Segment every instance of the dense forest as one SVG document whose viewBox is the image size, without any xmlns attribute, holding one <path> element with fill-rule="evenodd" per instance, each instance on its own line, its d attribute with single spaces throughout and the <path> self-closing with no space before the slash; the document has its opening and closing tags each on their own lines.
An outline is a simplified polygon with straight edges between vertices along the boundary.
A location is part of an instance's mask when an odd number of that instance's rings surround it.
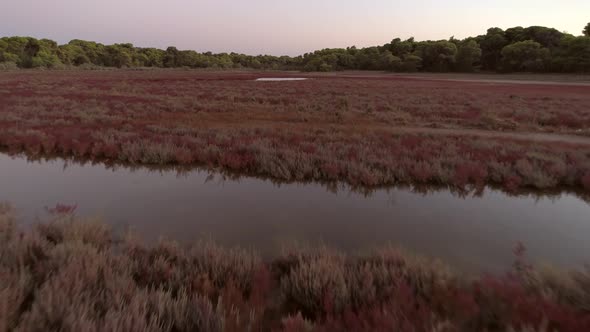
<svg viewBox="0 0 590 332">
<path fill-rule="evenodd" d="M 489 28 L 486 34 L 461 40 L 452 37 L 448 40 L 428 41 L 417 41 L 412 38 L 405 40 L 397 38 L 385 45 L 365 48 L 325 49 L 295 57 L 261 55 L 255 56 L 233 53 L 201 53 L 169 47 L 165 50 L 150 48 L 135 47 L 131 44 L 104 45 L 96 42 L 73 40 L 62 46 L 51 40 L 26 37 L 5 37 L 0 39 L 0 69 L 33 68 L 66 68 L 74 66 L 88 68 L 108 67 L 129 68 L 135 67 L 188 68 L 241 68 L 319 71 L 360 70 L 381 70 L 405 72 L 425 71 L 430 72 L 461 72 L 484 71 L 513 72 L 590 72 L 590 23 L 584 28 L 582 36 L 575 36 L 551 28 L 536 26 L 526 28 L 516 27 L 505 30 L 498 28 Z"/>
</svg>

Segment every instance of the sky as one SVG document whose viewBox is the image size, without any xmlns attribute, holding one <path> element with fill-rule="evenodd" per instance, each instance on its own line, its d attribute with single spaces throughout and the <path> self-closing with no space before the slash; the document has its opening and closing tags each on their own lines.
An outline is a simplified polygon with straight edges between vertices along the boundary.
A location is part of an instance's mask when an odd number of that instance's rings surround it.
<svg viewBox="0 0 590 332">
<path fill-rule="evenodd" d="M 382 45 L 397 37 L 404 39 L 414 37 L 418 40 L 460 38 L 482 34 L 490 27 L 506 28 L 520 26 L 542 25 L 579 35 L 590 19 L 590 0 L 504 0 L 484 1 L 448 0 L 444 1 L 420 0 L 405 1 L 382 0 L 157 0 L 0 0 L 0 36 L 27 36 L 52 39 L 63 45 L 73 39 L 91 40 L 106 44 L 132 42 L 135 46 L 164 48 L 171 46 L 203 52 L 237 52 L 249 54 L 297 55 L 323 48 L 354 46 L 360 47 Z"/>
</svg>

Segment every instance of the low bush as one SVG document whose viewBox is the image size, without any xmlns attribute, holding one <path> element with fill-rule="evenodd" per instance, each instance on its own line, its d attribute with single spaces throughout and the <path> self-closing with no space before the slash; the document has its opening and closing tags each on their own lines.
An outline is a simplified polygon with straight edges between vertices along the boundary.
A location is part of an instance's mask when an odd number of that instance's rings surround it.
<svg viewBox="0 0 590 332">
<path fill-rule="evenodd" d="M 0 62 L 0 70 L 16 70 L 18 69 L 18 65 L 14 62 Z"/>
</svg>

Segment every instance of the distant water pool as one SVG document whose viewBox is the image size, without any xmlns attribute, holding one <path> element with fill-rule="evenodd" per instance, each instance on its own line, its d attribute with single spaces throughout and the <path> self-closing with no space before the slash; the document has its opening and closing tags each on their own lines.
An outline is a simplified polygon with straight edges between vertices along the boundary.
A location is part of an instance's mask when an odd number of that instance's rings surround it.
<svg viewBox="0 0 590 332">
<path fill-rule="evenodd" d="M 259 78 L 255 80 L 258 81 L 300 81 L 307 80 L 307 78 Z"/>
<path fill-rule="evenodd" d="M 58 159 L 47 161 L 30 161 L 23 157 L 13 157 L 0 153 L 0 200 L 12 203 L 21 221 L 28 223 L 47 217 L 44 208 L 58 204 L 78 205 L 77 215 L 101 217 L 116 229 L 134 229 L 149 242 L 165 237 L 187 244 L 208 236 L 223 245 L 255 248 L 266 257 L 276 255 L 285 243 L 322 243 L 351 253 L 389 244 L 403 247 L 417 253 L 439 258 L 455 266 L 470 270 L 500 271 L 509 267 L 513 259 L 512 249 L 519 241 L 526 245 L 530 259 L 566 267 L 578 267 L 590 261 L 590 204 L 573 194 L 565 193 L 555 196 L 511 196 L 499 191 L 487 189 L 481 197 L 460 197 L 448 190 L 435 191 L 425 194 L 405 188 L 381 189 L 367 195 L 349 190 L 331 191 L 325 185 L 314 183 L 277 184 L 272 181 L 249 177 L 227 179 L 222 175 L 201 170 L 179 173 L 173 170 L 156 171 L 144 168 L 109 167 L 103 164 L 80 164 Z"/>
</svg>

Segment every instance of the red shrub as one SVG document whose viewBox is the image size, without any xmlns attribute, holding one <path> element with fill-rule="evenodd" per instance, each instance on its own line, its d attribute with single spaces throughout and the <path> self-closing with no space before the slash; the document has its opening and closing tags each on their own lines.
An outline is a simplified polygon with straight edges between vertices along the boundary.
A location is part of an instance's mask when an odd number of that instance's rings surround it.
<svg viewBox="0 0 590 332">
<path fill-rule="evenodd" d="M 401 141 L 401 145 L 406 148 L 412 150 L 416 148 L 421 145 L 424 139 L 423 137 L 410 135 L 408 136 L 402 137 Z"/>
<path fill-rule="evenodd" d="M 187 149 L 181 148 L 176 148 L 174 152 L 175 159 L 178 163 L 183 164 L 189 164 L 193 163 L 195 159 L 191 151 Z"/>
<path fill-rule="evenodd" d="M 479 164 L 471 162 L 472 163 L 467 163 L 461 164 L 456 167 L 454 180 L 454 184 L 459 187 L 463 187 L 469 183 L 474 183 L 479 186 L 485 184 L 486 179 L 488 174 L 487 170 L 484 165 Z"/>
<path fill-rule="evenodd" d="M 91 150 L 91 147 L 92 143 L 88 141 L 74 141 L 72 145 L 74 154 L 79 157 L 83 157 L 87 155 Z"/>
<path fill-rule="evenodd" d="M 254 160 L 254 156 L 253 156 L 246 152 L 230 152 L 223 154 L 220 158 L 220 162 L 221 166 L 226 167 L 232 170 L 249 170 L 253 164 Z"/>
<path fill-rule="evenodd" d="M 432 170 L 424 163 L 421 163 L 414 165 L 410 171 L 411 176 L 418 182 L 428 182 L 432 176 L 433 174 Z"/>
<path fill-rule="evenodd" d="M 499 324 L 510 325 L 517 328 L 534 327 L 540 327 L 545 321 L 548 325 L 548 331 L 588 331 L 590 327 L 590 317 L 585 313 L 577 310 L 566 304 L 561 304 L 553 302 L 539 294 L 526 289 L 521 281 L 515 276 L 507 276 L 502 278 L 486 277 L 476 283 L 478 301 L 482 307 L 483 313 L 489 320 L 486 325 L 493 326 Z"/>
<path fill-rule="evenodd" d="M 571 114 L 567 114 L 562 113 L 558 114 L 550 120 L 548 122 L 550 125 L 558 127 L 565 127 L 577 129 L 578 128 L 583 128 L 584 124 L 585 123 L 581 119 L 576 117 Z"/>
<path fill-rule="evenodd" d="M 306 332 L 311 330 L 311 324 L 303 318 L 302 314 L 300 312 L 293 316 L 289 316 L 282 319 L 282 332 Z"/>
<path fill-rule="evenodd" d="M 308 154 L 312 154 L 316 153 L 317 149 L 314 145 L 310 144 L 302 144 L 301 147 L 301 151 Z"/>
<path fill-rule="evenodd" d="M 329 315 L 324 321 L 317 325 L 315 330 L 320 331 L 420 331 L 430 331 L 433 321 L 433 312 L 431 307 L 424 301 L 419 298 L 408 284 L 402 281 L 399 285 L 393 287 L 393 301 L 387 302 L 369 307 L 364 307 L 357 310 L 348 309 L 340 314 L 334 315 Z"/>
<path fill-rule="evenodd" d="M 327 162 L 322 165 L 322 171 L 327 178 L 331 180 L 337 180 L 339 176 L 341 171 L 339 165 L 333 162 Z"/>
<path fill-rule="evenodd" d="M 504 179 L 504 188 L 509 191 L 512 192 L 516 192 L 520 187 L 522 183 L 522 179 L 520 176 L 516 175 L 510 175 Z"/>
<path fill-rule="evenodd" d="M 45 207 L 45 210 L 49 213 L 55 215 L 63 215 L 72 214 L 76 211 L 77 207 L 77 205 L 69 205 L 61 204 L 57 203 L 55 207 Z"/>
<path fill-rule="evenodd" d="M 46 137 L 41 143 L 44 153 L 51 154 L 55 151 L 56 146 L 56 142 L 55 138 L 51 137 Z"/>
<path fill-rule="evenodd" d="M 119 145 L 115 144 L 105 144 L 102 149 L 103 154 L 108 158 L 117 158 L 118 154 L 119 154 L 121 149 Z"/>
<path fill-rule="evenodd" d="M 347 152 L 347 159 L 348 161 L 352 161 L 354 162 L 359 160 L 359 157 L 357 149 L 355 147 L 351 147 Z"/>
<path fill-rule="evenodd" d="M 473 120 L 478 119 L 481 115 L 481 110 L 474 108 L 472 108 L 462 113 L 458 114 L 458 117 L 462 119 L 469 120 Z"/>
<path fill-rule="evenodd" d="M 252 283 L 249 300 L 250 304 L 256 307 L 263 307 L 267 300 L 275 284 L 271 273 L 266 265 L 261 265 L 254 275 L 252 279 Z"/>
</svg>

